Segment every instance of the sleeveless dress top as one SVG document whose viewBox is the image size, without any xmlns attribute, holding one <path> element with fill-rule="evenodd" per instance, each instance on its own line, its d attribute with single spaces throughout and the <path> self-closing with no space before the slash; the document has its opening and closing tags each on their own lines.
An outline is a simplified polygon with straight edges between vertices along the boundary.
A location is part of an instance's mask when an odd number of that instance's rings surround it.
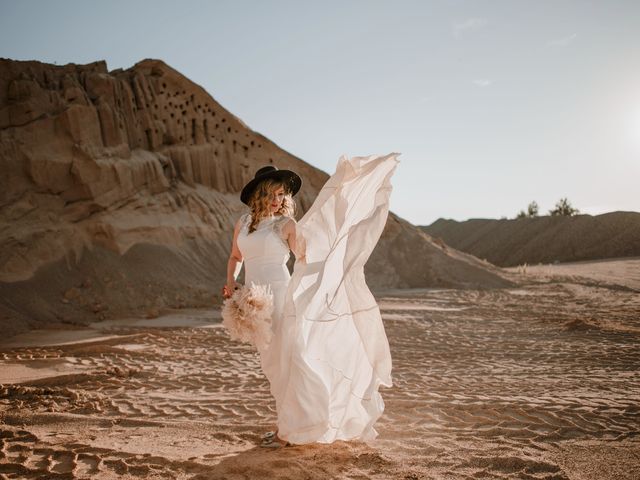
<svg viewBox="0 0 640 480">
<path fill-rule="evenodd" d="M 275 332 L 282 317 L 286 290 L 291 277 L 286 264 L 290 257 L 290 249 L 285 238 L 283 237 L 282 228 L 289 221 L 296 221 L 286 216 L 273 216 L 262 219 L 258 224 L 255 231 L 249 233 L 249 227 L 251 220 L 251 214 L 244 214 L 241 218 L 241 226 L 237 240 L 237 245 L 243 256 L 245 272 L 245 285 L 255 284 L 270 285 L 274 300 L 274 310 L 272 316 L 272 328 Z"/>
</svg>

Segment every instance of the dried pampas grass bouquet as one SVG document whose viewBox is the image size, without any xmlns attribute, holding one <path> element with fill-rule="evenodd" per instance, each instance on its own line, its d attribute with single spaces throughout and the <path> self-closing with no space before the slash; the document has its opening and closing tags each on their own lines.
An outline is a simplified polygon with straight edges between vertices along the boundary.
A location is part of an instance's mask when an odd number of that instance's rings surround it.
<svg viewBox="0 0 640 480">
<path fill-rule="evenodd" d="M 229 333 L 232 339 L 251 344 L 259 351 L 265 350 L 272 338 L 271 317 L 273 310 L 273 295 L 269 285 L 257 285 L 252 283 L 251 286 L 244 286 L 234 291 L 231 297 L 224 301 L 222 309 L 222 323 Z"/>
</svg>

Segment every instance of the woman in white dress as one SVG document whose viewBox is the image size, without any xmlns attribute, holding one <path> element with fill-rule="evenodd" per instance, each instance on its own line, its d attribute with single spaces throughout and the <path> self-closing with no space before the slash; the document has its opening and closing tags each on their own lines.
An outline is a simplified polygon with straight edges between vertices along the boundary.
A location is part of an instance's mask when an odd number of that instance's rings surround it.
<svg viewBox="0 0 640 480">
<path fill-rule="evenodd" d="M 268 346 L 260 350 L 261 366 L 270 383 L 270 390 L 276 401 L 277 418 L 277 434 L 267 435 L 262 446 L 277 447 L 287 443 L 302 444 L 315 442 L 330 443 L 336 440 L 373 440 L 377 435 L 374 425 L 384 410 L 384 403 L 378 389 L 380 385 L 391 387 L 391 356 L 378 305 L 365 283 L 364 266 L 379 238 L 386 222 L 391 188 L 390 179 L 398 163 L 396 153 L 383 156 L 340 158 L 335 172 L 325 184 L 311 207 L 299 222 L 294 221 L 294 197 L 303 182 L 296 173 L 269 166 L 261 168 L 242 191 L 241 200 L 252 209 L 236 222 L 223 295 L 228 296 L 237 287 L 236 278 L 243 262 L 245 267 L 245 283 L 269 285 L 273 293 L 272 338 Z M 296 260 L 292 277 L 286 266 L 291 250 L 296 255 Z"/>
</svg>

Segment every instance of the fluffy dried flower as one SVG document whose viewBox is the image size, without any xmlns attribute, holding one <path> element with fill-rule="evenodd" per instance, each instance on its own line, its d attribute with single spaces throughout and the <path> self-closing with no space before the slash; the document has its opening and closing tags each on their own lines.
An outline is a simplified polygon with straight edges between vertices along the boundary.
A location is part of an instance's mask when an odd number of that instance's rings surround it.
<svg viewBox="0 0 640 480">
<path fill-rule="evenodd" d="M 273 310 L 273 295 L 269 285 L 254 284 L 250 286 L 244 286 L 234 291 L 233 295 L 224 301 L 222 309 L 222 323 L 229 333 L 232 339 L 251 344 L 259 351 L 263 351 L 269 344 L 273 334 L 271 328 L 271 317 Z"/>
</svg>

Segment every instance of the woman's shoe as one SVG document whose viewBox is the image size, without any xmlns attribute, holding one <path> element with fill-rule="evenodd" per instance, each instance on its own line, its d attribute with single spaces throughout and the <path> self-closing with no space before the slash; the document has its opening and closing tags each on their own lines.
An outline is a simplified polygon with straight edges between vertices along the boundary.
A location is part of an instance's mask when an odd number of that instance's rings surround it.
<svg viewBox="0 0 640 480">
<path fill-rule="evenodd" d="M 291 444 L 287 441 L 282 440 L 275 435 L 270 439 L 268 440 L 263 440 L 263 441 L 260 446 L 266 448 L 278 448 L 290 446 Z M 280 443 L 283 442 L 285 443 Z"/>
<path fill-rule="evenodd" d="M 267 444 L 272 442 L 276 437 L 277 432 L 275 431 L 269 431 L 263 435 L 261 443 L 263 444 Z"/>
<path fill-rule="evenodd" d="M 279 442 L 275 441 L 271 440 L 273 441 L 269 441 L 261 443 L 260 447 L 267 448 L 280 448 L 284 446 L 284 445 Z"/>
</svg>

